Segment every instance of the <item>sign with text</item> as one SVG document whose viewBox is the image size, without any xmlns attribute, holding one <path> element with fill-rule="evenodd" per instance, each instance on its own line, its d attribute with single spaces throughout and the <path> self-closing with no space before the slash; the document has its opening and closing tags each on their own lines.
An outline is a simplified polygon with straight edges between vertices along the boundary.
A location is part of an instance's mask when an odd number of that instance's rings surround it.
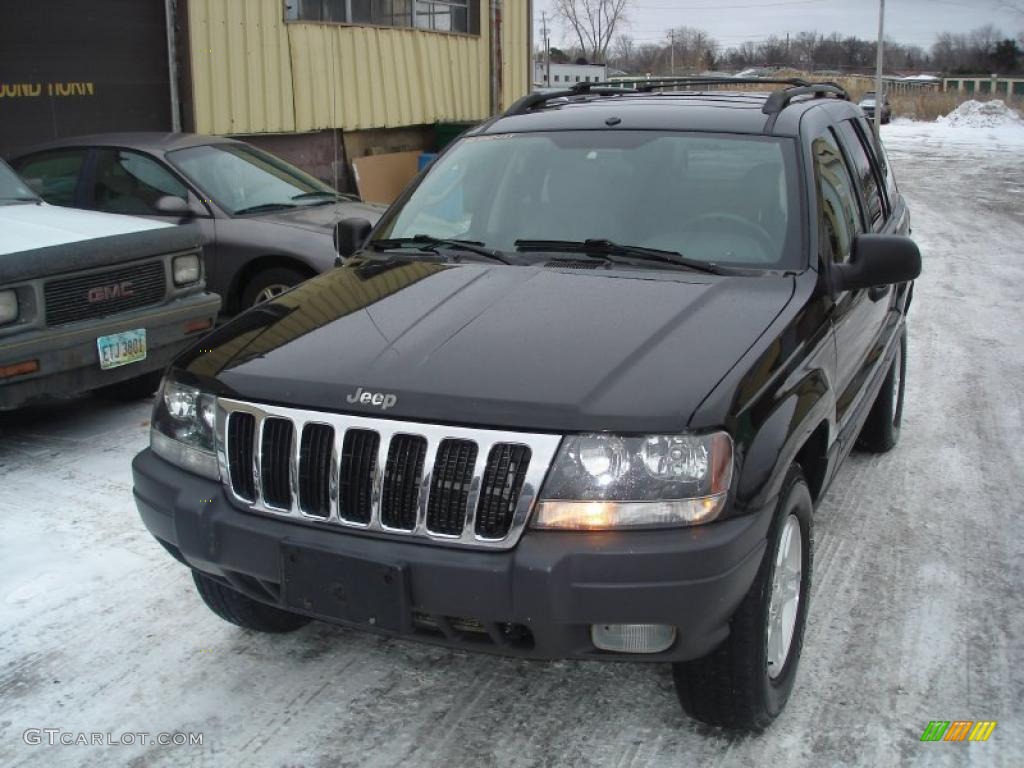
<svg viewBox="0 0 1024 768">
<path fill-rule="evenodd" d="M 0 9 L 0 155 L 4 157 L 38 143 L 69 136 L 108 131 L 171 130 L 169 73 L 164 5 L 163 0 L 49 0 L 45 3 L 5 2 Z"/>
</svg>

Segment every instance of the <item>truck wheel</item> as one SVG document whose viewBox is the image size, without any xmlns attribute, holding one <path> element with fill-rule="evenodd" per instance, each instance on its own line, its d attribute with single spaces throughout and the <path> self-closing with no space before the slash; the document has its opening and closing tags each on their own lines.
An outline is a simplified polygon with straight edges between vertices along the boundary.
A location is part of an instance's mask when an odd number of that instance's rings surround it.
<svg viewBox="0 0 1024 768">
<path fill-rule="evenodd" d="M 246 309 L 272 299 L 288 290 L 292 287 L 308 279 L 308 275 L 294 269 L 286 267 L 276 267 L 257 273 L 246 285 L 241 298 L 242 308 Z"/>
<path fill-rule="evenodd" d="M 899 438 L 903 407 L 906 366 L 906 333 L 904 329 L 897 346 L 897 351 L 887 375 L 858 437 L 857 447 L 868 452 L 879 453 L 887 452 L 895 446 Z"/>
<path fill-rule="evenodd" d="M 788 471 L 769 533 L 766 550 L 755 581 L 731 620 L 729 636 L 719 648 L 705 658 L 673 664 L 673 673 L 677 694 L 683 709 L 691 717 L 710 725 L 745 730 L 760 730 L 769 725 L 785 706 L 793 687 L 800 656 L 808 606 L 812 564 L 812 502 L 809 490 L 799 466 L 793 465 Z"/>
<path fill-rule="evenodd" d="M 209 609 L 221 618 L 240 627 L 266 633 L 285 633 L 297 630 L 309 623 L 312 619 L 257 602 L 198 571 L 193 570 L 192 574 L 198 593 Z"/>
<path fill-rule="evenodd" d="M 112 400 L 125 402 L 138 400 L 151 397 L 159 386 L 162 375 L 162 371 L 155 371 L 138 377 L 108 385 L 95 390 L 95 394 L 102 398 Z"/>
</svg>

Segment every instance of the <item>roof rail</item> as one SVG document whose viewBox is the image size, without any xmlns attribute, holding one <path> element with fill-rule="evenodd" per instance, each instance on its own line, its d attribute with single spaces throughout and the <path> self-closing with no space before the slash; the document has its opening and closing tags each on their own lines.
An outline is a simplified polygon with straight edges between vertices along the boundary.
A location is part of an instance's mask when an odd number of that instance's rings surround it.
<svg viewBox="0 0 1024 768">
<path fill-rule="evenodd" d="M 815 98 L 821 98 L 831 95 L 838 99 L 850 101 L 848 93 L 840 86 L 834 83 L 814 83 L 773 91 L 766 101 L 762 109 L 764 113 L 770 115 L 779 113 L 797 97 L 805 95 L 811 95 Z"/>
<path fill-rule="evenodd" d="M 615 88 L 609 87 L 600 87 L 605 84 L 587 83 L 581 83 L 570 89 L 547 92 L 530 93 L 515 102 L 503 113 L 503 117 L 525 114 L 553 99 L 564 98 L 564 99 L 589 95 L 613 96 L 628 93 L 636 93 L 635 89 L 619 87 Z"/>
<path fill-rule="evenodd" d="M 697 85 L 714 85 L 777 84 L 795 86 L 809 86 L 810 82 L 797 78 L 740 78 L 717 76 L 667 76 L 647 78 L 625 78 L 595 83 L 580 83 L 573 87 L 590 86 L 606 87 L 611 86 L 628 86 L 639 92 L 648 92 L 658 89 L 676 86 Z"/>
<path fill-rule="evenodd" d="M 762 109 L 763 113 L 771 115 L 779 113 L 797 97 L 810 94 L 817 98 L 831 95 L 836 98 L 849 101 L 849 96 L 843 88 L 832 82 L 813 83 L 797 78 L 744 78 L 691 76 L 686 77 L 634 78 L 611 81 L 578 83 L 564 90 L 530 94 L 513 103 L 501 116 L 523 115 L 555 99 L 567 99 L 590 95 L 613 96 L 651 92 L 655 89 L 692 86 L 761 84 L 784 85 L 788 87 L 770 92 Z"/>
<path fill-rule="evenodd" d="M 633 91 L 644 93 L 658 89 L 684 86 L 767 84 L 784 85 L 789 87 L 773 91 L 766 100 L 763 110 L 764 114 L 776 114 L 790 104 L 794 98 L 804 95 L 812 95 L 816 98 L 831 95 L 837 98 L 849 101 L 849 95 L 841 86 L 832 82 L 812 83 L 799 78 L 738 78 L 715 76 L 691 76 L 685 77 L 631 78 L 604 82 L 577 84 L 572 90 L 584 90 L 585 86 L 603 88 L 617 85 L 624 89 L 628 88 Z"/>
</svg>

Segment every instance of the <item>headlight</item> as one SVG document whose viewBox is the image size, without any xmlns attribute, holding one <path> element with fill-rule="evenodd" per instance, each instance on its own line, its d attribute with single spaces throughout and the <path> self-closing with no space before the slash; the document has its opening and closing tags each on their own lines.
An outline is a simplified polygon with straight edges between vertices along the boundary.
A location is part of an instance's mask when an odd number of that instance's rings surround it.
<svg viewBox="0 0 1024 768">
<path fill-rule="evenodd" d="M 633 437 L 599 434 L 571 436 L 564 440 L 543 489 L 532 525 L 537 528 L 584 530 L 680 526 L 708 523 L 718 517 L 725 505 L 732 474 L 733 446 L 728 433 L 717 432 L 705 435 L 656 435 Z"/>
<path fill-rule="evenodd" d="M 200 257 L 196 254 L 190 254 L 175 257 L 172 262 L 173 279 L 176 286 L 182 286 L 199 281 L 201 276 L 201 266 Z"/>
<path fill-rule="evenodd" d="M 163 382 L 154 405 L 151 433 L 151 447 L 156 454 L 175 465 L 212 479 L 219 479 L 219 470 L 216 457 L 215 434 L 216 402 L 215 396 L 175 381 L 167 376 Z"/>
<path fill-rule="evenodd" d="M 9 289 L 0 291 L 0 325 L 13 322 L 18 319 L 19 311 L 19 305 L 16 293 L 13 289 Z"/>
</svg>

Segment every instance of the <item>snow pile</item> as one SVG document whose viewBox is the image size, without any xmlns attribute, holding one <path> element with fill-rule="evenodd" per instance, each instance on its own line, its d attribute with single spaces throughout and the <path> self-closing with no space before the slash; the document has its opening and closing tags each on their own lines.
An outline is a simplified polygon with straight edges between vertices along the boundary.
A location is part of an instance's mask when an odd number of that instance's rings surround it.
<svg viewBox="0 0 1024 768">
<path fill-rule="evenodd" d="M 970 100 L 963 103 L 945 117 L 938 118 L 936 122 L 952 127 L 957 127 L 977 129 L 989 129 L 1013 127 L 1024 127 L 1024 123 L 1019 112 L 1007 106 L 1002 100 L 996 99 L 983 102 Z"/>
</svg>

